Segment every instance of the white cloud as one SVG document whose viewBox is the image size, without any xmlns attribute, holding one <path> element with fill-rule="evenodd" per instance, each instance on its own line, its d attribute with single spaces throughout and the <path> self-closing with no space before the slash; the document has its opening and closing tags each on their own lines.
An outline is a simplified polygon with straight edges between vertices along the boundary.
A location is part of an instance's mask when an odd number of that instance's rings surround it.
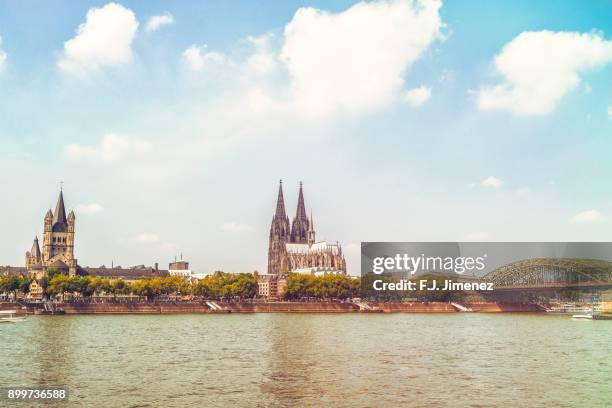
<svg viewBox="0 0 612 408">
<path fill-rule="evenodd" d="M 277 40 L 273 33 L 247 37 L 239 42 L 248 46 L 226 53 L 212 51 L 205 45 L 192 45 L 183 51 L 181 58 L 184 65 L 190 72 L 206 72 L 205 78 L 224 84 L 223 92 L 246 102 L 251 112 L 259 115 L 273 112 L 288 115 L 317 116 L 371 110 L 389 103 L 405 101 L 415 105 L 423 104 L 431 95 L 431 88 L 424 86 L 407 92 L 403 90 L 406 71 L 422 54 L 436 38 L 442 38 L 440 31 L 442 24 L 438 11 L 441 5 L 439 0 L 380 0 L 368 3 L 360 3 L 342 12 L 336 14 L 310 8 L 299 9 L 285 28 L 283 37 Z M 363 30 L 364 24 L 374 29 Z"/>
<path fill-rule="evenodd" d="M 158 243 L 160 240 L 159 236 L 155 234 L 149 233 L 139 233 L 134 239 L 135 242 L 147 244 Z"/>
<path fill-rule="evenodd" d="M 247 37 L 247 41 L 254 47 L 255 51 L 247 59 L 246 64 L 250 72 L 261 75 L 268 74 L 276 69 L 278 62 L 276 53 L 272 50 L 271 43 L 274 37 L 274 35 L 270 33 L 255 37 L 251 36 Z"/>
<path fill-rule="evenodd" d="M 415 107 L 423 105 L 426 101 L 430 99 L 431 95 L 431 88 L 425 86 L 421 86 L 410 90 L 406 92 L 404 98 L 407 103 Z"/>
<path fill-rule="evenodd" d="M 324 115 L 339 111 L 362 111 L 375 108 L 394 100 L 399 95 L 404 83 L 403 77 L 408 69 L 418 59 L 434 40 L 441 37 L 442 22 L 439 14 L 440 0 L 422 0 L 415 2 L 408 0 L 361 2 L 340 13 L 335 14 L 312 8 L 300 8 L 284 31 L 284 43 L 280 56 L 281 61 L 285 63 L 291 79 L 291 90 L 298 111 L 313 115 Z"/>
<path fill-rule="evenodd" d="M 465 235 L 465 239 L 469 241 L 483 241 L 487 240 L 489 236 L 487 232 L 481 231 L 477 232 L 475 232 L 469 233 Z"/>
<path fill-rule="evenodd" d="M 274 112 L 278 113 L 285 112 L 290 112 L 290 107 L 283 101 L 279 100 L 262 88 L 251 88 L 244 96 L 246 101 L 248 101 L 248 105 L 251 111 L 255 113 Z"/>
<path fill-rule="evenodd" d="M 612 105 L 610 106 L 608 106 L 607 113 L 609 118 L 612 118 Z"/>
<path fill-rule="evenodd" d="M 494 176 L 489 176 L 481 182 L 481 185 L 485 187 L 499 188 L 502 184 L 502 181 Z"/>
<path fill-rule="evenodd" d="M 140 153 L 147 152 L 150 146 L 148 142 L 141 140 L 128 138 L 111 133 L 104 135 L 100 143 L 94 146 L 87 145 L 71 144 L 65 146 L 64 151 L 67 157 L 74 160 L 86 160 L 107 162 L 111 162 L 131 153 Z"/>
<path fill-rule="evenodd" d="M 612 41 L 607 41 L 599 34 L 583 34 L 575 32 L 562 32 L 541 31 L 537 32 L 524 32 L 505 45 L 500 53 L 495 58 L 495 69 L 504 79 L 497 85 L 481 87 L 478 94 L 478 107 L 482 110 L 507 109 L 517 116 L 536 115 L 546 115 L 555 109 L 563 96 L 576 88 L 581 80 L 581 74 L 590 69 L 598 68 L 612 61 Z"/>
<path fill-rule="evenodd" d="M 166 12 L 163 14 L 150 17 L 147 23 L 145 28 L 147 32 L 152 32 L 157 30 L 163 26 L 175 23 L 174 17 L 170 12 Z"/>
<path fill-rule="evenodd" d="M 571 223 L 580 224 L 588 224 L 600 222 L 604 220 L 604 218 L 602 214 L 596 210 L 587 210 L 577 214 L 570 219 Z"/>
<path fill-rule="evenodd" d="M 231 222 L 226 222 L 221 225 L 220 228 L 223 231 L 235 233 L 237 233 L 249 231 L 252 229 L 250 225 L 229 221 Z"/>
<path fill-rule="evenodd" d="M 207 45 L 200 46 L 192 45 L 184 51 L 182 56 L 185 63 L 190 70 L 195 72 L 199 72 L 208 67 L 217 64 L 221 64 L 225 62 L 226 58 L 223 54 L 216 52 L 206 52 Z"/>
<path fill-rule="evenodd" d="M 109 3 L 100 8 L 91 8 L 87 13 L 85 22 L 79 25 L 76 36 L 64 43 L 64 50 L 57 63 L 60 69 L 70 74 L 82 77 L 107 67 L 119 66 L 131 63 L 133 57 L 131 45 L 139 25 L 133 12 L 129 9 L 116 3 Z"/>
<path fill-rule="evenodd" d="M 5 52 L 4 53 L 0 47 L 0 73 L 1 72 L 3 68 L 7 58 L 7 54 Z M 0 35 L 0 46 L 2 45 L 2 38 Z"/>
<path fill-rule="evenodd" d="M 104 211 L 104 209 L 100 204 L 96 203 L 92 203 L 90 204 L 80 204 L 76 206 L 76 213 L 78 214 L 93 215 L 98 214 Z"/>
</svg>

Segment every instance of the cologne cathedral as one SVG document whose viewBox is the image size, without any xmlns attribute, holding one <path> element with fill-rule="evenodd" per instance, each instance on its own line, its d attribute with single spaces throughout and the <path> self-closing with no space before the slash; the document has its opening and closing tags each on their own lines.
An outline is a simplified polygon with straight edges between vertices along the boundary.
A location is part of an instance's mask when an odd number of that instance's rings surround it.
<svg viewBox="0 0 612 408">
<path fill-rule="evenodd" d="M 346 262 L 339 244 L 330 244 L 324 241 L 316 242 L 312 214 L 310 220 L 306 213 L 302 184 L 300 184 L 296 214 L 290 226 L 288 217 L 285 211 L 284 199 L 281 180 L 279 188 L 276 209 L 271 225 L 269 239 L 268 268 L 268 274 L 275 275 L 283 275 L 290 272 L 313 274 L 346 274 Z"/>
</svg>

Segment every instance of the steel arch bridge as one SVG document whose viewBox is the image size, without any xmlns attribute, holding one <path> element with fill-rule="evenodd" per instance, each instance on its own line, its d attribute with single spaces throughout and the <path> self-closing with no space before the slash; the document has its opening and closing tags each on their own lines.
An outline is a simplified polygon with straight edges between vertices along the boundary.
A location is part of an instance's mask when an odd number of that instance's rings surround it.
<svg viewBox="0 0 612 408">
<path fill-rule="evenodd" d="M 496 269 L 484 276 L 482 280 L 486 282 L 492 282 L 495 289 L 520 289 L 561 288 L 612 288 L 612 262 L 590 259 L 564 258 L 532 258 L 513 262 Z"/>
</svg>

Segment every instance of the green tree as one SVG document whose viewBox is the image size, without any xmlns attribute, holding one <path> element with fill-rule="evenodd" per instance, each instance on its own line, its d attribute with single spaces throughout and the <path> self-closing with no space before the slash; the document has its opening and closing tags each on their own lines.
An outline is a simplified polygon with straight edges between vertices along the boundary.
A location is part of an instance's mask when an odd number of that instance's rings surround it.
<svg viewBox="0 0 612 408">
<path fill-rule="evenodd" d="M 214 291 L 210 281 L 209 277 L 205 277 L 205 278 L 198 281 L 195 286 L 194 291 L 194 295 L 207 299 L 215 300 L 218 299 L 218 294 Z"/>
<path fill-rule="evenodd" d="M 168 295 L 182 295 L 186 294 L 191 293 L 191 285 L 187 278 L 180 276 L 166 276 L 161 281 L 161 294 Z"/>
<path fill-rule="evenodd" d="M 128 283 L 121 279 L 117 279 L 119 280 L 115 280 L 110 283 L 112 293 L 116 295 L 117 294 L 127 294 L 131 293 L 131 289 Z"/>
<path fill-rule="evenodd" d="M 81 277 L 77 276 L 68 277 L 68 278 L 64 288 L 64 292 L 73 293 L 77 293 L 82 294 L 83 292 L 83 281 Z"/>
<path fill-rule="evenodd" d="M 251 298 L 255 297 L 257 288 L 257 280 L 256 276 L 250 273 L 241 273 L 234 276 L 234 278 L 230 285 L 229 291 L 231 296 L 243 298 Z"/>
<path fill-rule="evenodd" d="M 256 295 L 257 285 L 257 275 L 252 273 L 237 273 L 239 274 L 227 273 L 219 271 L 210 276 L 206 276 L 193 285 L 192 288 L 194 295 L 204 298 L 214 300 L 237 297 L 242 298 L 252 298 Z"/>
<path fill-rule="evenodd" d="M 98 278 L 92 278 L 88 276 L 76 277 L 77 276 L 73 277 L 74 286 L 77 290 L 75 291 L 79 293 L 85 298 L 90 298 L 95 292 L 99 284 L 102 280 Z M 96 280 L 99 282 L 92 282 Z"/>
<path fill-rule="evenodd" d="M 99 279 L 95 284 L 95 291 L 100 293 L 115 294 L 115 289 L 112 283 L 109 279 Z"/>
<path fill-rule="evenodd" d="M 4 276 L 0 276 L 0 293 L 3 294 L 7 294 L 7 296 L 10 292 L 8 289 L 8 280 L 9 276 L 7 275 L 2 275 Z"/>
<path fill-rule="evenodd" d="M 13 294 L 13 299 L 16 300 L 17 298 L 17 291 L 19 290 L 21 281 L 20 277 L 11 275 L 7 275 L 0 277 L 0 293 Z"/>
<path fill-rule="evenodd" d="M 46 290 L 47 294 L 54 296 L 61 295 L 63 298 L 63 294 L 70 289 L 71 284 L 68 276 L 61 274 L 56 274 L 49 280 L 49 284 Z"/>
<path fill-rule="evenodd" d="M 44 276 L 40 279 L 39 283 L 43 291 L 43 299 L 46 299 L 49 294 L 48 292 L 49 282 L 49 278 L 45 276 Z"/>
<path fill-rule="evenodd" d="M 358 295 L 360 288 L 360 280 L 348 276 L 340 275 L 315 276 L 302 274 L 290 274 L 287 278 L 287 282 L 284 293 L 284 298 L 289 299 L 297 299 L 305 297 L 314 297 L 318 299 L 345 299 L 355 297 Z"/>
<path fill-rule="evenodd" d="M 31 280 L 27 277 L 22 277 L 20 280 L 19 286 L 19 290 L 26 295 L 30 292 L 30 288 Z"/>
<path fill-rule="evenodd" d="M 0 294 L 7 294 L 10 292 L 6 290 L 7 288 L 7 281 L 8 275 L 4 275 L 0 276 Z"/>
<path fill-rule="evenodd" d="M 160 295 L 162 290 L 162 278 L 154 278 L 152 279 L 145 279 L 135 282 L 132 286 L 132 293 L 138 296 L 146 297 L 148 301 L 152 301 Z"/>
<path fill-rule="evenodd" d="M 297 299 L 305 297 L 316 297 L 318 290 L 316 287 L 315 277 L 310 275 L 300 274 L 289 274 L 284 291 L 284 297 L 287 299 Z"/>
<path fill-rule="evenodd" d="M 50 281 L 54 276 L 55 276 L 61 273 L 58 269 L 54 267 L 51 267 L 47 269 L 47 275 Z"/>
</svg>

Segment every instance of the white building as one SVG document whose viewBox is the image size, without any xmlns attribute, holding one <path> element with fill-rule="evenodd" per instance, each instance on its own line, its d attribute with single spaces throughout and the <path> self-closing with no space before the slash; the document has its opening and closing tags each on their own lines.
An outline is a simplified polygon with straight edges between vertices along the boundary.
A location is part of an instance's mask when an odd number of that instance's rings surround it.
<svg viewBox="0 0 612 408">
<path fill-rule="evenodd" d="M 171 276 L 179 276 L 184 277 L 190 280 L 199 280 L 205 277 L 207 275 L 200 273 L 196 273 L 189 268 L 189 262 L 183 260 L 181 254 L 181 260 L 172 262 L 169 265 L 169 269 L 168 271 Z"/>
</svg>

